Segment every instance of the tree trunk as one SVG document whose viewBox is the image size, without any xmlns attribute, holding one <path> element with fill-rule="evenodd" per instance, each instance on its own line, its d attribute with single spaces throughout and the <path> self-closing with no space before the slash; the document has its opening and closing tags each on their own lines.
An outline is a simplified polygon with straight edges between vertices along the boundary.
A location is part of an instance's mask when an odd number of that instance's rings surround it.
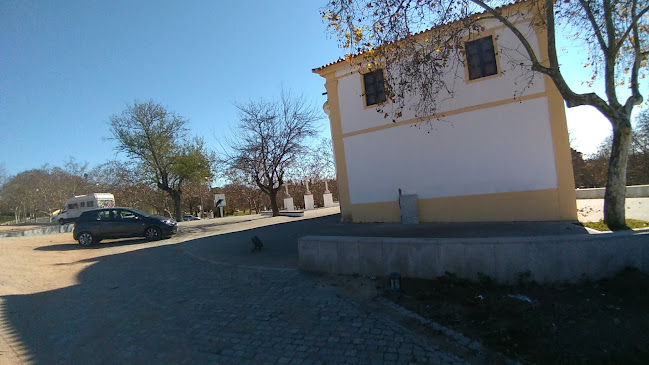
<svg viewBox="0 0 649 365">
<path fill-rule="evenodd" d="M 631 142 L 631 136 L 630 117 L 625 118 L 621 117 L 613 121 L 613 139 L 609 161 L 605 194 L 604 209 L 604 221 L 611 230 L 619 230 L 628 229 L 625 220 L 626 177 L 627 165 Z"/>
<path fill-rule="evenodd" d="M 174 205 L 174 213 L 176 221 L 182 221 L 181 200 L 181 193 L 175 190 L 169 190 L 169 193 L 173 201 Z"/>
<path fill-rule="evenodd" d="M 279 216 L 279 208 L 277 202 L 277 190 L 276 190 L 272 188 L 270 189 L 269 190 L 269 194 L 272 212 L 273 212 L 273 216 Z"/>
</svg>

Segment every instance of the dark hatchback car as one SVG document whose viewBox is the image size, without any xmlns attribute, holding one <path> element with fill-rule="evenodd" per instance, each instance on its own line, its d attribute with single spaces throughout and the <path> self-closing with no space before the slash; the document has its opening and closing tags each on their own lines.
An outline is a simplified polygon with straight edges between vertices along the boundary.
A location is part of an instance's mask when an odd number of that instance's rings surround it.
<svg viewBox="0 0 649 365">
<path fill-rule="evenodd" d="M 103 239 L 125 238 L 136 237 L 143 237 L 150 241 L 156 240 L 173 235 L 177 232 L 177 223 L 174 219 L 152 215 L 130 208 L 105 208 L 101 209 L 96 209 L 83 212 L 77 219 L 73 231 L 73 238 L 78 241 L 82 246 L 88 246 L 97 243 Z"/>
</svg>

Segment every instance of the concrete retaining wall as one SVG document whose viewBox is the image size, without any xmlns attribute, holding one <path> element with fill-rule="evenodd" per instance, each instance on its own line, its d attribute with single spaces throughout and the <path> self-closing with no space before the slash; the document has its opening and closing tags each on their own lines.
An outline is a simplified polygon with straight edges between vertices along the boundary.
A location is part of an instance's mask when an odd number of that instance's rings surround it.
<svg viewBox="0 0 649 365">
<path fill-rule="evenodd" d="M 576 189 L 576 199 L 604 199 L 605 188 L 592 188 L 588 189 Z M 638 185 L 634 186 L 626 186 L 626 198 L 632 198 L 649 197 L 649 185 Z"/>
<path fill-rule="evenodd" d="M 67 224 L 63 225 L 55 225 L 49 226 L 42 228 L 30 230 L 25 231 L 0 234 L 0 238 L 5 237 L 11 237 L 34 236 L 59 233 L 68 233 L 72 232 L 74 228 L 74 224 Z"/>
<path fill-rule="evenodd" d="M 649 274 L 649 230 L 586 235 L 568 235 L 564 236 L 448 239 L 307 236 L 298 239 L 299 268 L 304 271 L 385 276 L 392 272 L 399 272 L 403 277 L 433 279 L 449 271 L 462 278 L 476 280 L 479 273 L 490 276 L 500 283 L 511 283 L 516 281 L 521 273 L 530 272 L 532 280 L 542 283 L 577 281 L 584 275 L 594 279 L 612 276 L 626 266 L 635 267 Z"/>
</svg>

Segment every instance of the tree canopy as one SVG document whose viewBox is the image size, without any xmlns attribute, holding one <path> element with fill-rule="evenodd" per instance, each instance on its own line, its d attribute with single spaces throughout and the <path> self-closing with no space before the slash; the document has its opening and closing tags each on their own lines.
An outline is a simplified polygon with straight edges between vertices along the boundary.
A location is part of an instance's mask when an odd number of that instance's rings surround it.
<svg viewBox="0 0 649 365">
<path fill-rule="evenodd" d="M 213 168 L 215 160 L 214 154 L 206 149 L 202 138 L 189 139 L 187 135 L 187 120 L 152 101 L 141 103 L 135 102 L 131 104 L 120 114 L 113 115 L 109 122 L 114 139 L 118 142 L 117 149 L 138 162 L 138 167 L 147 179 L 160 189 L 168 193 L 174 203 L 174 215 L 177 220 L 182 220 L 181 198 L 184 187 L 188 184 L 210 181 L 214 175 Z"/>
<path fill-rule="evenodd" d="M 293 96 L 290 92 L 282 91 L 278 99 L 270 101 L 251 101 L 247 103 L 235 105 L 239 111 L 239 120 L 231 138 L 228 143 L 232 152 L 225 156 L 224 161 L 229 168 L 240 171 L 258 187 L 269 196 L 273 215 L 279 215 L 279 207 L 277 203 L 277 192 L 284 183 L 286 175 L 300 157 L 304 157 L 308 149 L 308 140 L 316 135 L 318 131 L 315 123 L 322 118 L 318 109 L 309 104 L 303 96 Z"/>
</svg>

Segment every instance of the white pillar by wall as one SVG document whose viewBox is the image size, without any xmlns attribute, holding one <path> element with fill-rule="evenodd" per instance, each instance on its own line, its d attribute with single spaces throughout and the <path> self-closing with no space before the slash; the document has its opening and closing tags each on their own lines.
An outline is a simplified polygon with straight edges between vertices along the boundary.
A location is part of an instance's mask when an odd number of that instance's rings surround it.
<svg viewBox="0 0 649 365">
<path fill-rule="evenodd" d="M 308 194 L 310 195 L 304 195 L 305 207 L 304 209 L 307 210 L 313 210 L 314 208 L 314 199 L 312 194 Z"/>
<path fill-rule="evenodd" d="M 325 209 L 327 207 L 332 207 L 337 205 L 335 203 L 334 205 L 332 194 L 330 193 L 326 193 L 324 194 L 323 195 L 324 205 Z"/>
</svg>

